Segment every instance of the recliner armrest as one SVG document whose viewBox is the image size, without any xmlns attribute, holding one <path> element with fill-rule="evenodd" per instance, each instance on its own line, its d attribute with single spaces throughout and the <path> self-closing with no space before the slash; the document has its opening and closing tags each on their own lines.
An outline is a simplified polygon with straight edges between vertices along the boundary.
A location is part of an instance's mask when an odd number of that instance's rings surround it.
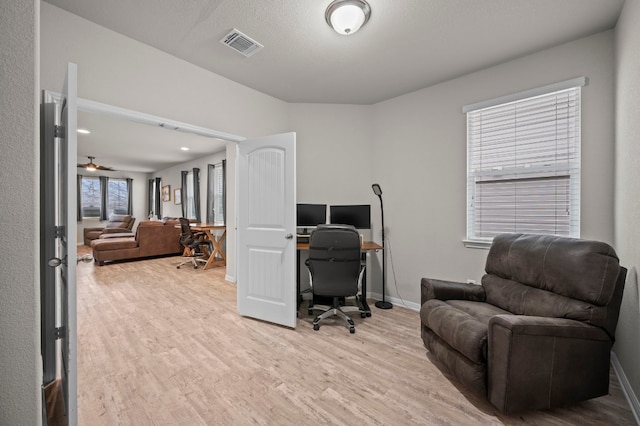
<svg viewBox="0 0 640 426">
<path fill-rule="evenodd" d="M 554 318 L 519 315 L 496 315 L 489 321 L 488 332 L 488 377 L 487 384 L 489 401 L 500 410 L 507 413 L 533 409 L 545 409 L 603 395 L 608 392 L 611 340 L 603 329 L 579 321 L 562 318 Z"/>
<path fill-rule="evenodd" d="M 455 282 L 432 279 L 426 278 L 422 278 L 421 283 L 421 305 L 430 299 L 447 300 L 465 300 L 483 302 L 485 301 L 485 292 L 483 287 L 475 284 Z"/>
</svg>

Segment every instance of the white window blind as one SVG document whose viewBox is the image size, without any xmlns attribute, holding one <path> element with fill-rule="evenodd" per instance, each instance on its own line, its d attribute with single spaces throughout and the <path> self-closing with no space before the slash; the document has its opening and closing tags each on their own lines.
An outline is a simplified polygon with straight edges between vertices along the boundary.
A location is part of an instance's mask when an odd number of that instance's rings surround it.
<svg viewBox="0 0 640 426">
<path fill-rule="evenodd" d="M 579 86 L 488 107 L 467 111 L 468 152 L 467 175 L 467 240 L 473 242 L 490 242 L 495 235 L 508 232 L 558 235 L 579 237 L 580 215 L 580 104 L 581 88 Z"/>
</svg>

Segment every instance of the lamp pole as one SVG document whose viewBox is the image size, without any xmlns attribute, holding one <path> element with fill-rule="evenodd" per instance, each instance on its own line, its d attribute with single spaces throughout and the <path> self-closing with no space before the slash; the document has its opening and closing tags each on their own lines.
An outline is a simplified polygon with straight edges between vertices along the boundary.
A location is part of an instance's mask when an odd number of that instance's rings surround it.
<svg viewBox="0 0 640 426">
<path fill-rule="evenodd" d="M 382 309 L 390 309 L 394 306 L 385 300 L 386 281 L 385 260 L 385 236 L 384 213 L 382 195 L 382 191 L 378 183 L 372 185 L 373 193 L 378 196 L 380 201 L 381 211 L 382 235 L 382 248 L 383 246 L 382 255 L 382 300 L 375 302 L 375 307 Z"/>
</svg>

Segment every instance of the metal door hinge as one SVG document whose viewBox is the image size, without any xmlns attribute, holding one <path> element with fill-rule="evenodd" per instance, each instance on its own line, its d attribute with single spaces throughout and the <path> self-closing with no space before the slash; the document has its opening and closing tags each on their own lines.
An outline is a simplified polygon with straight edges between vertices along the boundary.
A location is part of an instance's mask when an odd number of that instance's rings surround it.
<svg viewBox="0 0 640 426">
<path fill-rule="evenodd" d="M 56 340 L 62 339 L 66 337 L 66 330 L 65 326 L 63 326 L 55 328 L 55 333 L 54 335 Z"/>
<path fill-rule="evenodd" d="M 61 238 L 64 236 L 64 232 L 65 230 L 64 226 L 55 226 L 54 230 L 55 236 L 54 234 L 54 238 Z"/>
<path fill-rule="evenodd" d="M 60 125 L 54 125 L 54 137 L 59 138 L 64 138 L 65 136 L 65 130 L 64 126 Z"/>
</svg>

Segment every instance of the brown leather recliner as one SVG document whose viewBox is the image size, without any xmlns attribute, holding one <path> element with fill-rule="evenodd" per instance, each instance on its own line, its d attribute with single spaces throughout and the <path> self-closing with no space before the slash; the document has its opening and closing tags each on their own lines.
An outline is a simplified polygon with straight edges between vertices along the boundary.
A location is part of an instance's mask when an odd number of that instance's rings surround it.
<svg viewBox="0 0 640 426">
<path fill-rule="evenodd" d="M 425 345 L 443 367 L 470 389 L 487 396 L 488 400 L 503 413 L 555 407 L 607 394 L 609 385 L 610 351 L 613 344 L 627 269 L 620 266 L 615 250 L 606 243 L 551 236 L 516 234 L 506 234 L 495 237 L 487 258 L 482 285 L 455 283 L 422 278 L 421 334 Z"/>
<path fill-rule="evenodd" d="M 116 233 L 131 232 L 136 219 L 130 215 L 112 214 L 109 219 L 105 227 L 94 227 L 84 228 L 83 235 L 84 233 L 84 245 L 90 246 L 92 240 L 100 238 L 101 235 L 105 233 Z"/>
</svg>

